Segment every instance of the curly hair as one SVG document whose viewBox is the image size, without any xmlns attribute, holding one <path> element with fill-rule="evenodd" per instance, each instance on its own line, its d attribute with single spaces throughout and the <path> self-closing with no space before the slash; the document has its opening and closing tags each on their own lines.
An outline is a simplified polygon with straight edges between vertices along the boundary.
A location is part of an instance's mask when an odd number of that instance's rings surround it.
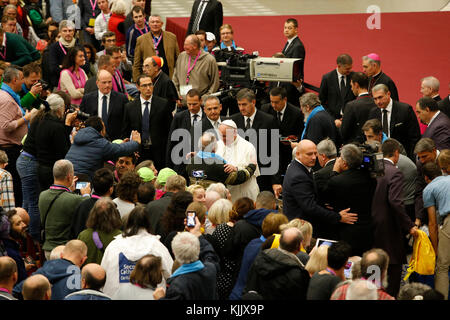
<svg viewBox="0 0 450 320">
<path fill-rule="evenodd" d="M 186 209 L 193 200 L 193 196 L 190 192 L 186 191 L 180 191 L 175 194 L 172 198 L 170 203 L 166 210 L 161 219 L 161 223 L 163 228 L 167 234 L 173 231 L 184 231 L 184 222 Z"/>
<path fill-rule="evenodd" d="M 142 182 L 142 180 L 136 172 L 132 171 L 127 171 L 121 178 L 116 188 L 116 193 L 119 198 L 126 201 L 135 202 L 136 200 L 139 186 Z"/>
</svg>

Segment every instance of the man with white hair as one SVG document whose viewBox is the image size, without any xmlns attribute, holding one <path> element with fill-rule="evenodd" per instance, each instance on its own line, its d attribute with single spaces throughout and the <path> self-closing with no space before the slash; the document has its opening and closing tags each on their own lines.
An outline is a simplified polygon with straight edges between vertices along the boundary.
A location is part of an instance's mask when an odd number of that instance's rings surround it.
<svg viewBox="0 0 450 320">
<path fill-rule="evenodd" d="M 258 168 L 256 150 L 252 143 L 247 141 L 238 135 L 236 123 L 232 120 L 224 120 L 219 126 L 219 131 L 224 145 L 222 157 L 228 162 L 225 165 L 225 172 L 227 173 L 236 172 L 247 167 L 252 163 L 256 166 L 256 171 L 250 179 L 240 185 L 228 186 L 231 194 L 231 198 L 236 200 L 242 197 L 248 197 L 254 201 L 259 193 L 259 187 L 255 178 L 260 175 L 259 166 Z"/>
<path fill-rule="evenodd" d="M 177 234 L 172 241 L 172 248 L 175 258 L 181 265 L 172 275 L 167 281 L 167 288 L 166 292 L 163 288 L 157 288 L 154 293 L 155 301 L 163 298 L 169 300 L 217 300 L 218 298 L 216 283 L 216 277 L 220 268 L 219 259 L 212 246 L 202 235 L 200 229 L 201 225 L 197 217 L 194 218 L 196 222 L 195 227 L 190 228 L 189 232 L 182 232 Z"/>
<path fill-rule="evenodd" d="M 425 97 L 429 97 L 433 99 L 437 102 L 441 100 L 442 100 L 439 94 L 440 83 L 438 79 L 432 76 L 429 76 L 422 79 L 421 80 L 421 86 L 420 91 L 424 98 Z"/>
</svg>

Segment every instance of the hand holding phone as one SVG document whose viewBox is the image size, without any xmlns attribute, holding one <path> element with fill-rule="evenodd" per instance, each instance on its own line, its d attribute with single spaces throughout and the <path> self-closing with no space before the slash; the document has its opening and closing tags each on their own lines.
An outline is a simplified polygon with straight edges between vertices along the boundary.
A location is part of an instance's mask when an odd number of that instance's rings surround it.
<svg viewBox="0 0 450 320">
<path fill-rule="evenodd" d="M 186 226 L 190 228 L 195 227 L 195 222 L 196 212 L 194 211 L 187 211 L 186 215 L 187 217 L 187 221 Z"/>
</svg>

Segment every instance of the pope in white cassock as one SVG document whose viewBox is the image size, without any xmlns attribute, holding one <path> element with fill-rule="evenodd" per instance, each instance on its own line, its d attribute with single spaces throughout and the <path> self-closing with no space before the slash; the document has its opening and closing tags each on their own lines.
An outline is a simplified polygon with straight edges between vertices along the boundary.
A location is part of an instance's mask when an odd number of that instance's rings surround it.
<svg viewBox="0 0 450 320">
<path fill-rule="evenodd" d="M 228 185 L 227 187 L 230 191 L 233 202 L 234 201 L 242 197 L 248 197 L 254 201 L 259 193 L 259 187 L 257 183 L 256 177 L 260 175 L 259 168 L 257 162 L 257 153 L 253 144 L 247 141 L 238 135 L 236 123 L 232 120 L 224 120 L 219 126 L 220 137 L 223 143 L 218 143 L 218 147 L 216 153 L 224 158 L 228 162 L 225 166 L 225 172 L 229 173 L 243 169 L 251 163 L 256 164 L 256 170 L 253 176 L 247 181 L 239 185 Z"/>
</svg>

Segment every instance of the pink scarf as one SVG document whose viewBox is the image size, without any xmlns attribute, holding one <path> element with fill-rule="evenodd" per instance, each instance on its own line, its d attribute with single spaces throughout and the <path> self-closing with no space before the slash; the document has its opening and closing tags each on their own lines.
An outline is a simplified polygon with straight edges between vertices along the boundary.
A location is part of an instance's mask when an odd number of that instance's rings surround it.
<svg viewBox="0 0 450 320">
<path fill-rule="evenodd" d="M 115 72 L 115 74 L 113 76 L 112 86 L 114 91 L 124 93 L 128 98 L 128 94 L 120 71 L 116 69 Z M 116 82 L 117 81 L 117 77 L 116 77 L 117 75 L 121 83 L 122 87 L 124 90 L 124 92 L 120 91 L 120 90 Z"/>
<path fill-rule="evenodd" d="M 76 89 L 83 88 L 85 87 L 86 79 L 87 81 L 86 76 L 84 72 L 80 69 L 77 74 L 81 77 L 80 78 L 79 80 L 74 73 L 69 69 L 64 69 L 60 72 L 66 71 L 68 72 Z M 81 104 L 82 98 L 78 98 L 80 99 L 71 99 L 71 104 L 77 105 L 78 106 Z M 60 79 L 58 85 L 58 90 L 61 90 Z"/>
</svg>

